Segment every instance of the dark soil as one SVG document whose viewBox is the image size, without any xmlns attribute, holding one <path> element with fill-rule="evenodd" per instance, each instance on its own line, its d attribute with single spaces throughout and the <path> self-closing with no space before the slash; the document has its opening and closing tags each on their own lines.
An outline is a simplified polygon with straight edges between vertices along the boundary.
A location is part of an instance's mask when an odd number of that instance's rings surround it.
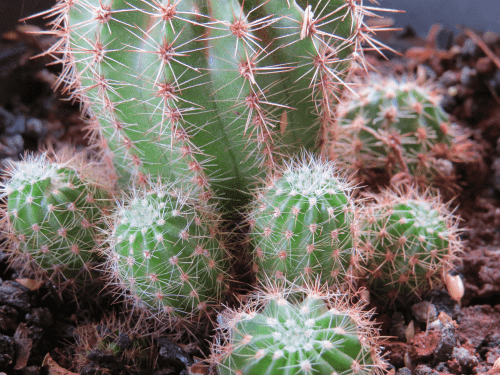
<svg viewBox="0 0 500 375">
<path fill-rule="evenodd" d="M 465 250 L 456 266 L 456 271 L 465 283 L 465 294 L 460 305 L 451 299 L 445 289 L 434 290 L 421 300 L 398 301 L 390 308 L 372 296 L 371 307 L 375 307 L 382 334 L 390 337 L 383 346 L 393 374 L 495 374 L 491 367 L 500 356 L 500 35 L 465 31 L 448 43 L 442 44 L 438 27 L 431 29 L 427 39 L 420 39 L 408 32 L 379 34 L 380 39 L 402 52 L 400 56 L 390 53 L 390 60 L 386 61 L 375 55 L 368 55 L 369 62 L 383 74 L 412 74 L 422 80 L 431 79 L 438 82 L 444 94 L 442 105 L 455 121 L 471 130 L 471 136 L 480 146 L 482 161 L 472 165 L 456 165 L 459 174 L 457 195 L 452 203 L 461 217 Z M 142 334 L 150 343 L 145 360 L 133 353 L 132 344 L 139 336 L 133 327 L 140 324 L 140 317 L 134 317 L 122 326 L 122 335 L 115 333 L 109 317 L 128 315 L 99 282 L 94 283 L 95 290 L 80 291 L 77 299 L 47 283 L 34 283 L 14 267 L 9 267 L 0 250 L 0 374 L 26 375 L 49 374 L 116 374 L 125 373 L 186 374 L 189 366 L 207 353 L 208 333 L 194 333 L 187 338 L 151 324 Z M 78 104 L 73 104 L 60 93 L 54 93 L 51 87 L 55 82 L 59 67 L 55 65 L 47 66 L 49 57 L 30 59 L 45 50 L 53 41 L 50 36 L 34 36 L 28 33 L 33 27 L 24 26 L 4 34 L 0 40 L 0 157 L 4 160 L 18 160 L 25 151 L 36 151 L 50 143 L 55 150 L 69 143 L 79 148 L 86 147 L 84 124 L 80 118 Z M 198 373 L 206 373 L 207 368 L 198 363 L 191 368 Z M 103 343 L 90 350 L 92 341 Z"/>
</svg>

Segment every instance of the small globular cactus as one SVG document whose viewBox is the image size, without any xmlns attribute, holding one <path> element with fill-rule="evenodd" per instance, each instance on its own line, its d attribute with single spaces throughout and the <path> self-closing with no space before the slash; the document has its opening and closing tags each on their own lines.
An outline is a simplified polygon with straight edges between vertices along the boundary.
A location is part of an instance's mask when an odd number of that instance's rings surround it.
<svg viewBox="0 0 500 375">
<path fill-rule="evenodd" d="M 468 141 L 466 134 L 461 134 L 457 126 L 451 123 L 450 118 L 439 105 L 440 97 L 436 89 L 429 85 L 421 85 L 407 77 L 400 80 L 372 75 L 364 83 L 355 95 L 351 92 L 338 107 L 336 124 L 331 131 L 330 157 L 339 161 L 345 166 L 353 171 L 362 173 L 375 169 L 384 169 L 391 175 L 400 172 L 406 172 L 413 176 L 417 182 L 427 184 L 437 176 L 450 180 L 454 174 L 452 162 L 467 162 L 475 159 L 472 142 Z"/>
<path fill-rule="evenodd" d="M 369 319 L 372 313 L 363 311 L 360 304 L 349 306 L 345 297 L 325 293 L 323 288 L 299 288 L 293 286 L 289 289 L 272 288 L 257 293 L 247 305 L 238 310 L 226 310 L 220 317 L 219 335 L 214 346 L 212 358 L 221 375 L 258 375 L 313 374 L 380 374 L 384 367 L 376 341 L 377 333 Z"/>
<path fill-rule="evenodd" d="M 146 306 L 157 313 L 165 313 L 169 317 L 186 317 L 197 313 L 201 314 L 218 302 L 226 288 L 228 276 L 228 261 L 224 243 L 220 240 L 219 219 L 213 209 L 190 198 L 189 193 L 172 188 L 172 185 L 158 185 L 148 190 L 133 191 L 131 198 L 119 206 L 110 223 L 111 231 L 109 235 L 110 248 L 106 249 L 108 256 L 107 268 L 114 280 L 129 291 L 139 305 Z"/>
<path fill-rule="evenodd" d="M 462 248 L 458 237 L 459 231 L 457 218 L 450 213 L 447 205 L 440 202 L 439 196 L 432 196 L 430 192 L 421 193 L 409 186 L 384 190 L 379 194 L 371 194 L 371 201 L 363 208 L 361 231 L 362 245 L 368 259 L 367 268 L 370 274 L 369 282 L 377 294 L 386 295 L 393 290 L 395 296 L 412 292 L 419 295 L 443 281 L 448 271 L 452 270 L 452 263 Z"/>
<path fill-rule="evenodd" d="M 79 326 L 75 330 L 76 342 L 68 348 L 73 355 L 73 371 L 83 372 L 85 368 L 94 368 L 101 364 L 103 374 L 110 370 L 115 370 L 128 374 L 141 373 L 154 367 L 158 354 L 153 337 L 145 333 L 153 328 L 144 321 L 135 322 L 128 318 L 124 320 L 113 314 L 98 323 L 91 323 Z"/>
<path fill-rule="evenodd" d="M 100 175 L 97 163 L 86 163 L 77 156 L 65 162 L 51 162 L 45 153 L 39 156 L 27 156 L 24 161 L 8 165 L 6 172 L 8 180 L 1 188 L 1 195 L 9 199 L 4 209 L 6 216 L 4 226 L 8 234 L 9 244 L 6 248 L 12 254 L 12 260 L 35 272 L 36 275 L 48 274 L 56 284 L 72 280 L 90 270 L 90 264 L 97 260 L 98 235 L 103 225 L 102 216 L 110 205 L 109 192 L 110 186 L 106 186 L 103 178 L 95 178 Z"/>
<path fill-rule="evenodd" d="M 251 240 L 254 246 L 254 270 L 261 281 L 271 278 L 294 280 L 303 277 L 315 279 L 319 274 L 323 282 L 345 282 L 352 269 L 351 265 L 356 266 L 360 259 L 356 248 L 358 233 L 358 210 L 351 195 L 354 188 L 346 179 L 340 176 L 340 172 L 334 163 L 322 160 L 309 154 L 303 154 L 301 159 L 289 161 L 263 188 L 257 190 L 256 198 L 250 207 L 248 218 Z"/>
</svg>

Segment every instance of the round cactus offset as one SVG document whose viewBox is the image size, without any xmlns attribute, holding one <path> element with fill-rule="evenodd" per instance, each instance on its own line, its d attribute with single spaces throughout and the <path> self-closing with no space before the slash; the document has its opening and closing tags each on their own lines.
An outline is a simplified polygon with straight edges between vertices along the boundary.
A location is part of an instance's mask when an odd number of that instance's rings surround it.
<svg viewBox="0 0 500 375">
<path fill-rule="evenodd" d="M 367 255 L 370 274 L 370 282 L 375 291 L 385 295 L 392 290 L 398 294 L 403 293 L 413 292 L 419 295 L 427 289 L 442 281 L 447 272 L 452 269 L 452 263 L 461 249 L 461 244 L 458 237 L 458 220 L 449 211 L 447 206 L 441 203 L 438 197 L 433 197 L 429 192 L 422 194 L 411 188 L 405 190 L 401 188 L 397 190 L 386 190 L 377 195 L 372 195 L 372 202 L 363 209 L 362 236 L 363 247 Z"/>
<path fill-rule="evenodd" d="M 372 75 L 362 86 L 357 95 L 351 94 L 337 108 L 337 122 L 331 133 L 332 141 L 329 152 L 334 160 L 339 160 L 347 167 L 355 171 L 365 171 L 371 169 L 386 169 L 390 175 L 399 172 L 407 172 L 425 182 L 437 175 L 449 178 L 453 173 L 453 162 L 473 161 L 472 143 L 466 140 L 466 135 L 460 135 L 457 126 L 451 123 L 449 117 L 439 106 L 440 97 L 434 87 L 422 86 L 408 78 L 400 80 Z"/>
<path fill-rule="evenodd" d="M 258 190 L 249 214 L 250 234 L 254 247 L 254 270 L 263 282 L 266 278 L 285 278 L 292 281 L 302 276 L 315 279 L 320 274 L 322 282 L 343 282 L 352 269 L 360 261 L 356 248 L 358 233 L 358 222 L 357 209 L 351 196 L 353 186 L 345 179 L 339 176 L 339 171 L 334 163 L 317 159 L 310 155 L 305 154 L 300 160 L 288 162 L 279 172 L 278 176 L 271 178 L 264 188 Z"/>
<path fill-rule="evenodd" d="M 220 334 L 213 358 L 221 375 L 258 375 L 313 374 L 381 374 L 384 365 L 380 358 L 375 340 L 376 332 L 369 320 L 371 313 L 362 311 L 360 306 L 348 307 L 345 299 L 328 296 L 317 289 L 307 290 L 305 294 L 299 293 L 300 302 L 291 300 L 296 297 L 297 287 L 292 291 L 280 290 L 259 292 L 248 305 L 237 311 L 227 310 L 221 317 Z"/>
<path fill-rule="evenodd" d="M 1 188 L 1 194 L 9 199 L 5 208 L 7 219 L 6 228 L 9 234 L 10 243 L 7 248 L 12 252 L 13 261 L 24 263 L 27 268 L 34 264 L 34 271 L 39 274 L 47 273 L 55 282 L 72 280 L 83 271 L 89 270 L 89 264 L 97 259 L 97 235 L 103 224 L 101 216 L 110 203 L 107 193 L 97 182 L 91 182 L 89 170 L 85 171 L 71 161 L 64 163 L 52 163 L 45 154 L 37 157 L 29 156 L 23 162 L 10 164 L 7 169 L 8 181 Z M 94 165 L 93 176 L 98 175 L 98 167 Z M 91 163 L 85 168 L 92 168 Z"/>
<path fill-rule="evenodd" d="M 167 313 L 169 317 L 193 315 L 204 312 L 213 304 L 217 304 L 226 287 L 228 266 L 227 253 L 218 238 L 219 233 L 217 216 L 212 212 L 210 207 L 199 207 L 185 194 L 172 190 L 172 186 L 158 186 L 150 191 L 134 192 L 132 198 L 119 207 L 114 216 L 114 227 L 110 236 L 111 247 L 108 251 L 109 259 L 107 267 L 118 284 L 128 289 L 139 305 L 146 306 L 158 313 Z"/>
</svg>

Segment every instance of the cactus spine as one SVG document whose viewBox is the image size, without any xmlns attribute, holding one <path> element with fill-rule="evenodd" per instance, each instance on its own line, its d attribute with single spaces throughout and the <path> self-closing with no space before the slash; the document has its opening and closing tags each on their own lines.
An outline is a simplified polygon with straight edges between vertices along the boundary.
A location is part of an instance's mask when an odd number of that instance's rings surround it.
<svg viewBox="0 0 500 375">
<path fill-rule="evenodd" d="M 447 206 L 439 201 L 439 197 L 433 197 L 430 192 L 420 193 L 413 188 L 384 190 L 380 195 L 371 195 L 372 201 L 364 207 L 362 215 L 362 242 L 368 258 L 368 269 L 370 273 L 370 283 L 377 292 L 385 294 L 392 289 L 398 293 L 405 294 L 412 292 L 419 295 L 437 283 L 444 281 L 444 275 L 453 268 L 452 263 L 461 249 L 461 244 L 458 237 L 458 220 L 449 211 Z"/>
<path fill-rule="evenodd" d="M 351 265 L 356 267 L 360 259 L 357 251 L 358 223 L 357 209 L 351 196 L 353 188 L 345 179 L 339 176 L 339 171 L 333 162 L 322 161 L 312 155 L 304 154 L 300 160 L 288 162 L 270 181 L 264 188 L 257 190 L 256 199 L 251 205 L 248 221 L 250 225 L 250 234 L 254 247 L 254 269 L 262 282 L 269 278 L 287 279 L 293 281 L 301 277 L 317 279 L 318 275 L 323 282 L 344 282 L 352 271 Z"/>
<path fill-rule="evenodd" d="M 311 288 L 297 299 L 297 287 L 292 291 L 276 289 L 262 292 L 255 295 L 253 300 L 239 310 L 225 310 L 220 320 L 218 343 L 214 349 L 214 360 L 221 375 L 243 375 L 258 374 L 269 375 L 302 374 L 382 374 L 383 363 L 380 359 L 375 339 L 375 331 L 369 320 L 371 313 L 363 312 L 360 306 L 349 307 L 344 298 L 324 294 L 320 289 Z"/>
<path fill-rule="evenodd" d="M 5 211 L 7 219 L 6 228 L 9 234 L 10 243 L 9 250 L 18 256 L 17 260 L 26 266 L 34 263 L 35 273 L 47 273 L 56 281 L 72 280 L 83 271 L 88 271 L 90 263 L 96 261 L 97 235 L 103 225 L 102 215 L 110 203 L 105 187 L 90 178 L 90 171 L 78 167 L 75 159 L 62 163 L 52 162 L 43 154 L 37 157 L 29 156 L 22 162 L 12 163 L 8 166 L 8 181 L 1 188 L 1 194 L 9 199 Z M 90 164 L 85 168 L 95 168 L 91 171 L 95 177 L 98 173 L 99 166 Z"/>
</svg>

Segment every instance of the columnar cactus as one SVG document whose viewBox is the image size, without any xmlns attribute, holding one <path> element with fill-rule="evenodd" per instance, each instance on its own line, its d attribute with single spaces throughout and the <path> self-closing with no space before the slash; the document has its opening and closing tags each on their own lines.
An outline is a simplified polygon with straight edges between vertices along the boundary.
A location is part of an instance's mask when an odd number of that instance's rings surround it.
<svg viewBox="0 0 500 375">
<path fill-rule="evenodd" d="M 442 110 L 439 104 L 440 97 L 432 86 L 422 86 L 408 78 L 399 80 L 371 75 L 356 93 L 348 95 L 337 109 L 337 121 L 331 132 L 330 156 L 352 170 L 362 172 L 371 169 L 385 169 L 392 175 L 398 172 L 406 172 L 416 177 L 418 181 L 428 185 L 430 179 L 437 175 L 449 178 L 453 173 L 452 162 L 473 160 L 474 154 L 471 149 L 472 143 L 466 140 L 466 136 L 460 135 L 457 126 L 451 123 L 449 116 Z"/>
<path fill-rule="evenodd" d="M 440 202 L 439 197 L 432 196 L 430 192 L 420 193 L 414 188 L 385 189 L 382 193 L 371 195 L 371 202 L 364 207 L 362 213 L 362 243 L 368 259 L 367 267 L 370 274 L 369 282 L 376 292 L 385 295 L 393 289 L 397 294 L 406 294 L 410 292 L 421 294 L 431 287 L 443 281 L 446 273 L 452 269 L 452 263 L 461 249 L 461 244 L 458 237 L 458 219 L 449 212 L 447 205 Z"/>
<path fill-rule="evenodd" d="M 170 185 L 159 185 L 148 191 L 134 191 L 131 197 L 119 207 L 114 215 L 109 236 L 110 245 L 107 267 L 112 277 L 131 294 L 138 306 L 145 306 L 158 314 L 167 313 L 169 318 L 201 315 L 218 303 L 227 286 L 228 260 L 224 245 L 220 238 L 217 215 L 206 206 L 198 207 L 188 194 L 175 189 Z"/>
<path fill-rule="evenodd" d="M 64 66 L 59 82 L 76 98 L 80 100 L 89 119 L 92 135 L 111 150 L 106 156 L 114 162 L 122 179 L 131 174 L 144 181 L 158 177 L 164 182 L 189 181 L 199 187 L 198 192 L 205 199 L 213 194 L 208 182 L 228 207 L 244 204 L 255 177 L 276 164 L 279 155 L 290 154 L 298 145 L 314 150 L 332 119 L 332 111 L 351 60 L 362 55 L 361 43 L 371 39 L 372 30 L 363 23 L 362 16 L 375 10 L 351 0 L 318 2 L 314 9 L 303 0 L 301 8 L 295 0 L 247 1 L 228 0 L 222 3 L 211 0 L 59 0 L 58 4 L 45 14 L 55 16 L 53 32 L 61 38 L 47 53 L 55 55 Z"/>
<path fill-rule="evenodd" d="M 305 297 L 297 298 L 297 287 L 290 296 L 289 291 L 279 289 L 260 292 L 245 306 L 238 310 L 227 310 L 221 315 L 218 340 L 213 351 L 213 360 L 217 365 L 220 375 L 245 375 L 326 374 L 381 374 L 384 365 L 380 358 L 375 338 L 376 332 L 369 320 L 371 312 L 364 312 L 359 304 L 349 308 L 345 299 L 324 294 L 321 290 L 313 288 L 305 292 Z"/>
<path fill-rule="evenodd" d="M 99 167 L 96 163 L 87 165 L 82 169 L 83 164 L 74 163 L 76 158 L 67 162 L 51 162 L 43 153 L 40 157 L 29 156 L 22 162 L 10 164 L 7 168 L 7 182 L 1 186 L 1 195 L 9 198 L 5 209 L 6 221 L 5 226 L 8 233 L 9 243 L 8 249 L 16 258 L 18 263 L 23 263 L 27 267 L 33 264 L 36 274 L 46 273 L 57 282 L 74 279 L 81 271 L 87 271 L 89 264 L 97 259 L 96 249 L 98 246 L 97 237 L 103 225 L 102 214 L 111 205 L 108 192 L 110 185 L 102 185 L 103 179 L 99 183 L 95 178 L 99 173 Z M 91 173 L 94 178 L 92 182 Z"/>
<path fill-rule="evenodd" d="M 321 160 L 311 155 L 303 154 L 301 159 L 289 161 L 276 175 L 270 178 L 266 186 L 256 191 L 256 199 L 251 204 L 248 216 L 251 240 L 254 246 L 254 270 L 261 281 L 271 278 L 294 280 L 303 277 L 316 279 L 319 275 L 323 282 L 344 282 L 360 260 L 357 249 L 358 225 L 357 208 L 351 195 L 353 187 L 346 179 L 341 177 L 339 171 L 334 163 Z"/>
</svg>

